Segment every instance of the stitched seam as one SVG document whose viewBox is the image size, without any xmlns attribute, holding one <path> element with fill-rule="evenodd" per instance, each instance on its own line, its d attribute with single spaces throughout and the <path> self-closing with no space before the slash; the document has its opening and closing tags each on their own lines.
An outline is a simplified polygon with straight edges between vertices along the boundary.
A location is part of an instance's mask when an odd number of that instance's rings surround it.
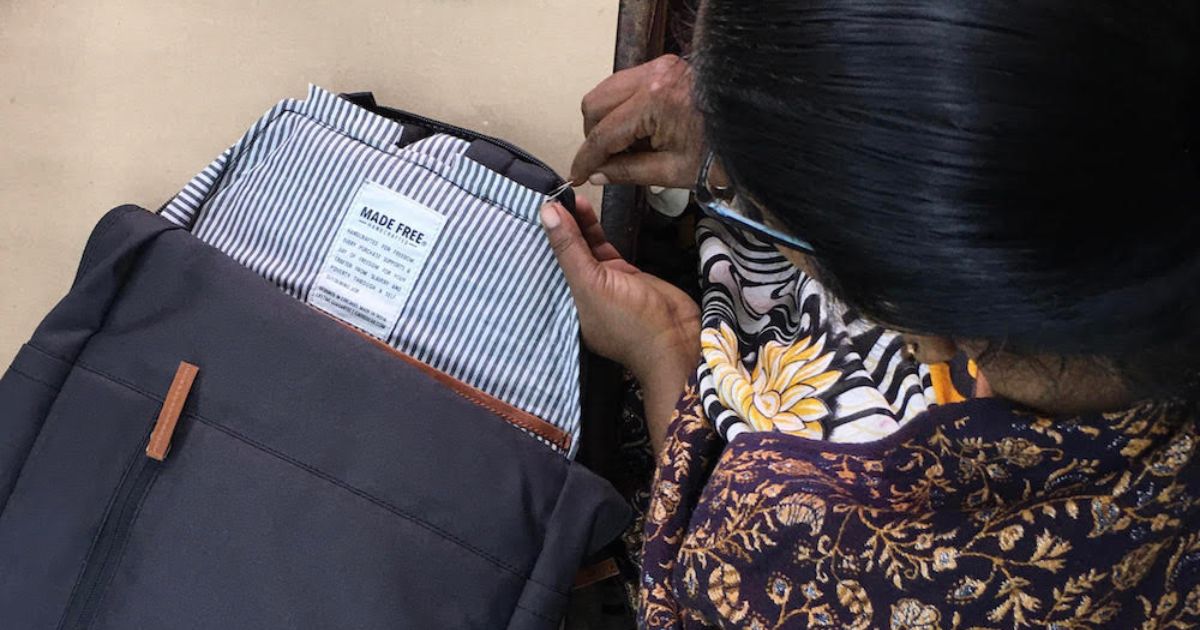
<svg viewBox="0 0 1200 630">
<path fill-rule="evenodd" d="M 511 415 L 508 411 L 497 408 L 491 403 L 466 392 L 459 391 L 455 388 L 450 388 L 459 396 L 494 413 L 514 425 L 524 429 L 548 441 L 564 451 L 569 450 L 569 436 L 557 439 L 544 435 L 538 426 L 530 422 Z"/>
<path fill-rule="evenodd" d="M 435 175 L 440 179 L 472 197 L 509 215 L 528 225 L 537 225 L 532 221 L 519 214 L 517 210 L 501 204 L 497 201 L 483 196 L 476 192 L 466 188 L 456 181 L 448 177 L 446 173 L 435 170 L 414 160 L 410 157 L 402 155 L 403 151 L 394 153 L 384 150 L 325 122 L 304 114 L 295 111 L 296 114 L 306 118 L 315 124 L 356 142 L 370 149 L 401 160 L 413 166 L 426 170 Z M 461 154 L 455 159 L 470 159 Z M 449 163 L 443 162 L 448 171 L 450 167 Z"/>
<path fill-rule="evenodd" d="M 282 129 L 278 131 L 287 133 L 282 138 L 253 164 L 238 174 L 236 180 L 229 182 L 229 187 L 247 179 L 270 162 L 285 149 L 295 142 L 299 134 L 294 125 L 290 130 Z M 281 112 L 280 114 L 273 116 L 263 128 L 251 138 L 247 146 L 238 152 L 237 159 L 242 159 L 249 149 L 251 144 L 258 142 L 261 136 L 265 135 L 271 127 L 287 125 L 289 121 L 283 120 L 284 114 L 289 112 Z M 234 159 L 232 154 L 226 165 L 227 168 L 234 167 Z"/>
<path fill-rule="evenodd" d="M 496 566 L 522 579 L 542 587 L 556 594 L 567 596 L 566 592 L 536 580 L 488 553 L 455 536 L 384 500 L 374 496 L 310 465 L 304 463 L 254 440 L 231 428 L 194 413 L 187 413 L 186 416 L 193 418 L 280 460 L 290 464 L 385 509 L 390 512 L 448 541 L 453 543 Z M 163 399 L 135 385 L 82 362 L 76 362 L 77 367 L 160 403 Z"/>
<path fill-rule="evenodd" d="M 191 216 L 185 229 L 191 233 L 201 213 L 221 190 L 223 185 L 230 186 L 234 183 L 224 181 L 234 168 L 234 162 L 242 157 L 267 129 L 281 117 L 283 113 L 292 111 L 284 109 L 269 118 L 266 123 L 257 133 L 253 134 L 236 154 L 231 153 L 229 158 L 203 197 L 196 206 L 195 212 Z M 160 210 L 159 212 L 172 202 L 181 193 L 176 193 Z M 200 175 L 196 174 L 189 183 Z M 204 170 L 208 170 L 207 164 Z"/>
<path fill-rule="evenodd" d="M 100 588 L 100 594 L 94 605 L 98 608 L 106 600 L 116 575 L 116 571 L 123 563 L 128 550 L 132 533 L 130 530 L 125 537 L 114 563 L 109 565 L 111 569 L 108 578 Z M 149 482 L 142 495 L 138 500 L 138 504 L 135 512 L 128 523 L 128 527 L 131 531 L 133 526 L 137 523 L 146 504 L 153 488 L 157 481 L 161 472 L 160 470 Z M 93 617 L 85 628 L 91 628 L 97 617 Z"/>
<path fill-rule="evenodd" d="M 60 362 L 69 366 L 74 362 L 70 360 L 52 353 L 46 349 L 42 348 L 31 341 L 31 342 L 24 344 L 29 348 L 41 354 L 46 357 Z"/>
<path fill-rule="evenodd" d="M 284 110 L 269 119 L 267 124 L 250 138 L 250 140 L 236 155 L 232 153 L 206 193 L 196 206 L 189 222 L 185 229 L 192 233 L 195 224 L 200 218 L 202 213 L 210 212 L 213 204 L 223 195 L 227 196 L 233 193 L 236 187 L 248 180 L 251 175 L 262 168 L 285 148 L 290 146 L 300 133 L 294 128 L 273 147 L 254 164 L 250 165 L 248 169 L 235 175 L 234 171 L 240 167 L 240 161 L 250 149 L 273 125 L 286 123 L 278 121 L 291 111 Z M 198 175 L 188 182 L 195 180 Z"/>
<path fill-rule="evenodd" d="M 416 161 L 410 157 L 402 155 L 403 151 L 393 153 L 382 149 L 365 141 L 360 138 L 312 116 L 293 109 L 284 108 L 281 112 L 290 112 L 303 118 L 340 136 L 344 137 L 373 150 L 401 160 L 411 165 L 427 171 L 435 175 L 446 183 L 478 200 L 507 214 L 528 225 L 536 225 L 536 223 L 519 214 L 517 209 L 502 205 L 495 200 L 483 197 L 479 194 L 464 187 L 458 182 L 449 178 L 446 174 Z M 249 142 L 239 155 L 249 149 Z M 204 199 L 201 204 L 207 204 L 209 199 Z M 232 164 L 232 160 L 226 166 L 227 170 Z M 458 159 L 466 159 L 463 155 L 459 155 Z M 505 176 L 496 173 L 500 178 Z M 255 139 L 262 133 L 256 134 Z M 268 122 L 274 122 L 274 118 Z"/>
<path fill-rule="evenodd" d="M 385 351 L 396 355 L 422 372 L 428 371 L 445 378 L 470 390 L 462 391 L 459 387 L 449 386 L 450 390 L 460 397 L 493 413 L 514 426 L 525 430 L 565 452 L 569 451 L 571 443 L 570 434 L 546 421 L 542 420 L 547 426 L 543 427 L 529 419 L 522 419 L 503 406 L 504 402 L 477 394 L 473 386 L 451 375 L 411 357 L 351 323 L 335 318 L 331 315 L 314 307 L 314 310 L 332 319 L 343 326 L 359 332 L 367 341 Z M 558 438 L 545 435 L 543 431 L 560 434 Z"/>
<path fill-rule="evenodd" d="M 15 490 L 20 484 L 26 473 L 26 467 L 37 446 L 39 437 L 46 423 L 58 404 L 58 394 L 61 390 L 62 384 L 56 387 L 52 387 L 55 393 L 53 399 L 38 421 L 34 439 L 23 455 L 19 455 L 16 468 L 17 473 L 10 487 L 8 494 L 0 499 L 0 514 L 4 511 Z M 25 346 L 46 356 L 61 361 L 45 351 L 32 345 L 28 342 Z M 10 367 L 27 378 L 33 378 L 15 367 L 15 362 Z"/>
<path fill-rule="evenodd" d="M 541 428 L 531 422 L 512 415 L 507 410 L 499 408 L 489 401 L 453 387 L 448 388 L 457 395 L 471 403 L 484 408 L 499 416 L 511 424 L 528 431 L 563 450 L 569 449 L 560 442 L 567 441 L 561 438 L 556 439 L 543 434 Z"/>
<path fill-rule="evenodd" d="M 557 439 L 552 438 L 542 434 L 537 425 L 513 415 L 508 411 L 483 398 L 472 395 L 453 387 L 448 387 L 452 392 L 471 403 L 484 408 L 499 416 L 510 423 L 528 431 L 565 451 L 569 450 L 571 440 L 570 435 L 565 432 Z M 47 351 L 35 345 L 31 342 L 26 345 L 48 357 L 66 363 L 70 362 Z M 386 350 L 403 355 L 397 350 L 391 347 L 374 337 L 367 339 L 375 345 L 380 345 Z M 115 381 L 125 383 L 119 379 L 97 371 L 100 375 Z M 435 369 L 421 363 L 419 368 Z M 344 324 L 359 330 L 362 330 L 350 324 Z M 81 363 L 81 367 L 87 367 Z M 454 378 L 446 374 L 448 378 Z M 444 373 L 437 371 L 440 375 Z"/>
<path fill-rule="evenodd" d="M 33 382 L 44 386 L 55 392 L 60 391 L 62 385 L 54 385 L 29 374 L 13 365 L 9 366 L 10 371 L 20 375 Z"/>
<path fill-rule="evenodd" d="M 83 277 L 87 272 L 91 270 L 91 266 L 95 252 L 95 248 L 87 245 L 94 245 L 98 247 L 101 240 L 122 217 L 127 216 L 128 211 L 118 215 L 110 213 L 103 218 L 85 247 L 85 252 L 80 264 L 80 268 L 79 277 Z"/>
<path fill-rule="evenodd" d="M 547 616 L 540 611 L 538 611 L 523 605 L 518 602 L 514 605 L 518 609 L 523 610 L 532 615 L 548 622 L 552 623 L 556 623 L 560 620 Z"/>
<path fill-rule="evenodd" d="M 523 580 L 527 580 L 560 595 L 567 594 L 549 585 L 536 581 L 519 570 L 487 552 L 436 526 L 383 499 L 374 496 L 315 467 L 300 461 L 242 434 L 231 428 L 204 417 L 189 413 L 187 415 L 256 449 L 294 466 L 347 491 L 400 517 L 454 544 Z"/>
</svg>

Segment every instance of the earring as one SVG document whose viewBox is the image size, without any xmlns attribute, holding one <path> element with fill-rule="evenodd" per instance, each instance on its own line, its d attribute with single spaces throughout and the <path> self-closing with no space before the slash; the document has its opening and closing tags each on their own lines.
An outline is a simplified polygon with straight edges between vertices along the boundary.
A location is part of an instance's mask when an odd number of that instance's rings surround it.
<svg viewBox="0 0 1200 630">
<path fill-rule="evenodd" d="M 908 359 L 916 361 L 919 348 L 919 344 L 916 342 L 907 342 L 904 349 L 906 356 Z"/>
</svg>

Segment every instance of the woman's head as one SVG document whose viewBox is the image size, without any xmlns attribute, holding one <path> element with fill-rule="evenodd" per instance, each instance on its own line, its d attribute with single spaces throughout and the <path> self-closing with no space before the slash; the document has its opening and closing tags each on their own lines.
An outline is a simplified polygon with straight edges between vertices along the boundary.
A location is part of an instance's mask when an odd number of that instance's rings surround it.
<svg viewBox="0 0 1200 630">
<path fill-rule="evenodd" d="M 1043 0 L 1009 3 L 944 0 L 879 1 L 707 0 L 699 16 L 695 80 L 709 140 L 732 180 L 787 229 L 814 244 L 819 274 L 842 298 L 882 321 L 905 330 L 987 342 L 994 348 L 1040 355 L 1100 357 L 1112 363 L 1137 388 L 1160 384 L 1176 390 L 1200 372 L 1200 5 L 1191 0 L 1136 3 L 1101 0 Z"/>
</svg>

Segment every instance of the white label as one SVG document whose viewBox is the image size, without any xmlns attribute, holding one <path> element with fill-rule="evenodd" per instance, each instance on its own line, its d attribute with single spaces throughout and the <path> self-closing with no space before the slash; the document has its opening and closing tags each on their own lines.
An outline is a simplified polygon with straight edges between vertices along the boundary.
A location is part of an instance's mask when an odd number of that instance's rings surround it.
<svg viewBox="0 0 1200 630">
<path fill-rule="evenodd" d="M 445 216 L 404 196 L 374 182 L 365 182 L 359 190 L 342 219 L 309 297 L 310 304 L 377 337 L 386 339 L 399 317 L 446 221 Z"/>
</svg>

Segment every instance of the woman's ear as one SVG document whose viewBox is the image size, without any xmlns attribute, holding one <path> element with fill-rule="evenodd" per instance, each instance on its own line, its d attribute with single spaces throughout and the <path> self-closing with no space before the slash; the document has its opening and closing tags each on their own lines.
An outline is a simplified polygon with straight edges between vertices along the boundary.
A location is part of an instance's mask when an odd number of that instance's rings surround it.
<svg viewBox="0 0 1200 630">
<path fill-rule="evenodd" d="M 953 339 L 947 337 L 906 334 L 903 336 L 909 352 L 919 363 L 932 364 L 949 362 L 958 353 L 959 348 Z"/>
<path fill-rule="evenodd" d="M 811 257 L 801 252 L 780 246 L 776 248 L 788 261 L 811 277 L 817 277 L 815 266 Z"/>
</svg>

